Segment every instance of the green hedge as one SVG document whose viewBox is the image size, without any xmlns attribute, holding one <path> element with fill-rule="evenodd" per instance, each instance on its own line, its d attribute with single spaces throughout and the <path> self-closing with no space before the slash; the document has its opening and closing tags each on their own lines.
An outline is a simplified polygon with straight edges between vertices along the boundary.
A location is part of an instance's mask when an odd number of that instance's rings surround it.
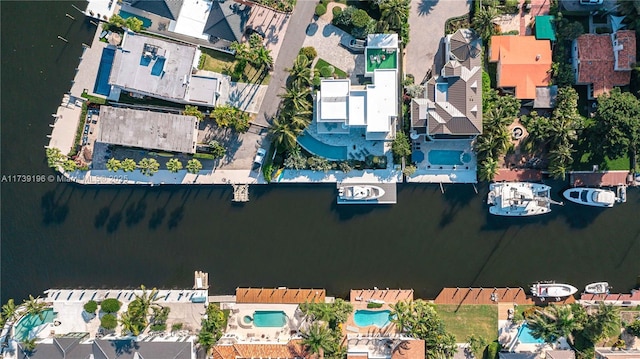
<svg viewBox="0 0 640 359">
<path fill-rule="evenodd" d="M 327 10 L 326 6 L 321 3 L 317 5 L 315 9 L 315 13 L 317 16 L 321 16 L 325 14 L 326 14 Z"/>
<path fill-rule="evenodd" d="M 193 153 L 193 158 L 203 159 L 214 160 L 215 158 L 216 157 L 212 154 L 204 153 L 195 153 L 194 155 Z"/>
<path fill-rule="evenodd" d="M 367 308 L 374 308 L 372 309 L 379 308 L 380 308 L 384 305 L 380 303 L 369 302 L 368 304 L 367 302 Z"/>
<path fill-rule="evenodd" d="M 84 310 L 88 313 L 95 313 L 98 307 L 97 303 L 93 300 L 89 300 L 84 306 Z"/>
<path fill-rule="evenodd" d="M 108 330 L 115 329 L 117 326 L 117 319 L 114 315 L 110 314 L 106 314 L 100 319 L 101 325 L 102 327 Z"/>
<path fill-rule="evenodd" d="M 107 313 L 115 313 L 119 311 L 121 307 L 121 302 L 114 298 L 108 298 L 110 299 L 105 299 L 101 304 L 101 310 Z"/>
</svg>

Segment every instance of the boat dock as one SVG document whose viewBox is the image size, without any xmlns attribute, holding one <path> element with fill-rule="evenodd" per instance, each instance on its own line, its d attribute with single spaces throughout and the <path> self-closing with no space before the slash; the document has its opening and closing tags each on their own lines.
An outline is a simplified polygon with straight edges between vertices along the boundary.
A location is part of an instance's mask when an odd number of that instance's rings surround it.
<svg viewBox="0 0 640 359">
<path fill-rule="evenodd" d="M 352 183 L 338 182 L 336 187 L 339 191 L 339 188 L 345 186 L 374 186 L 379 187 L 383 189 L 385 193 L 380 198 L 373 200 L 343 200 L 336 194 L 338 204 L 366 204 L 370 205 L 389 204 L 397 204 L 397 192 L 396 183 Z"/>
<path fill-rule="evenodd" d="M 529 181 L 538 182 L 542 180 L 542 175 L 540 170 L 534 169 L 518 169 L 516 168 L 512 169 L 504 168 L 500 168 L 494 179 L 495 182 L 499 182 L 504 181 L 508 182 L 521 181 Z"/>
<path fill-rule="evenodd" d="M 194 285 L 193 289 L 207 289 L 209 288 L 208 279 L 208 273 L 200 271 L 195 271 L 194 274 Z"/>
<path fill-rule="evenodd" d="M 233 202 L 248 202 L 249 200 L 249 185 L 247 184 L 232 184 L 233 190 Z"/>
<path fill-rule="evenodd" d="M 625 185 L 634 185 L 633 175 L 632 175 L 627 171 L 606 171 L 602 172 L 580 171 L 570 172 L 569 176 L 570 184 L 575 187 L 587 186 L 610 187 Z"/>
</svg>

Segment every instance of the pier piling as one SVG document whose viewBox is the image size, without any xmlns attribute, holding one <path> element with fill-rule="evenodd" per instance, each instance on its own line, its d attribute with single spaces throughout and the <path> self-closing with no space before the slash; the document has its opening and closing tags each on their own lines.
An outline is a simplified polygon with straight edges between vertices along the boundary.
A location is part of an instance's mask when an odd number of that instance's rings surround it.
<svg viewBox="0 0 640 359">
<path fill-rule="evenodd" d="M 68 40 L 63 37 L 59 35 L 56 37 L 60 40 L 65 41 L 63 42 L 68 43 Z"/>
</svg>

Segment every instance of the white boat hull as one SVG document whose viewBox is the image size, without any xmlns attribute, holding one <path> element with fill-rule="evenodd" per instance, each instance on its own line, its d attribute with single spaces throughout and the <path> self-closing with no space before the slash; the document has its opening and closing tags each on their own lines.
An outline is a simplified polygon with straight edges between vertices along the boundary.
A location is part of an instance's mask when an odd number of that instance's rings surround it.
<svg viewBox="0 0 640 359">
<path fill-rule="evenodd" d="M 579 290 L 575 287 L 567 284 L 555 283 L 535 283 L 531 288 L 532 295 L 538 297 L 542 298 L 553 297 L 559 297 L 557 298 L 567 297 L 576 293 Z"/>
<path fill-rule="evenodd" d="M 589 284 L 585 287 L 585 292 L 591 294 L 608 294 L 609 292 L 610 287 L 608 283 L 609 282 L 597 282 Z"/>
<path fill-rule="evenodd" d="M 489 212 L 494 215 L 515 217 L 541 215 L 551 212 L 551 204 L 561 204 L 550 199 L 550 187 L 544 184 L 524 182 L 505 182 L 503 183 L 492 183 L 490 186 L 490 191 L 487 197 L 487 203 L 490 205 Z"/>
<path fill-rule="evenodd" d="M 343 186 L 339 188 L 339 192 L 338 196 L 340 200 L 347 201 L 371 201 L 376 200 L 384 195 L 385 191 L 381 188 L 377 186 L 367 185 L 366 186 L 360 185 L 356 185 L 352 186 Z"/>
<path fill-rule="evenodd" d="M 619 200 L 614 192 L 610 190 L 595 188 L 575 187 L 577 188 L 570 188 L 563 192 L 563 196 L 570 201 L 577 204 L 595 207 L 608 208 L 613 207 L 615 203 Z"/>
</svg>

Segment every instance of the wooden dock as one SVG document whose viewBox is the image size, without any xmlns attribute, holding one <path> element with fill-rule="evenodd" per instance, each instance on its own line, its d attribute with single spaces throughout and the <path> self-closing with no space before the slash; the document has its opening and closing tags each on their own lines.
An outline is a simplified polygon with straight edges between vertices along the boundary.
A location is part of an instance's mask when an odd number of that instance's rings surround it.
<svg viewBox="0 0 640 359">
<path fill-rule="evenodd" d="M 232 184 L 233 190 L 233 202 L 248 202 L 249 200 L 249 185 L 247 184 Z"/>
<path fill-rule="evenodd" d="M 208 279 L 208 273 L 200 271 L 195 271 L 194 274 L 194 285 L 193 289 L 207 289 L 209 288 Z"/>
<path fill-rule="evenodd" d="M 587 186 L 610 187 L 622 185 L 633 185 L 633 176 L 627 171 L 616 171 L 588 172 L 576 171 L 574 172 L 570 172 L 569 179 L 572 186 L 576 187 Z"/>
</svg>

